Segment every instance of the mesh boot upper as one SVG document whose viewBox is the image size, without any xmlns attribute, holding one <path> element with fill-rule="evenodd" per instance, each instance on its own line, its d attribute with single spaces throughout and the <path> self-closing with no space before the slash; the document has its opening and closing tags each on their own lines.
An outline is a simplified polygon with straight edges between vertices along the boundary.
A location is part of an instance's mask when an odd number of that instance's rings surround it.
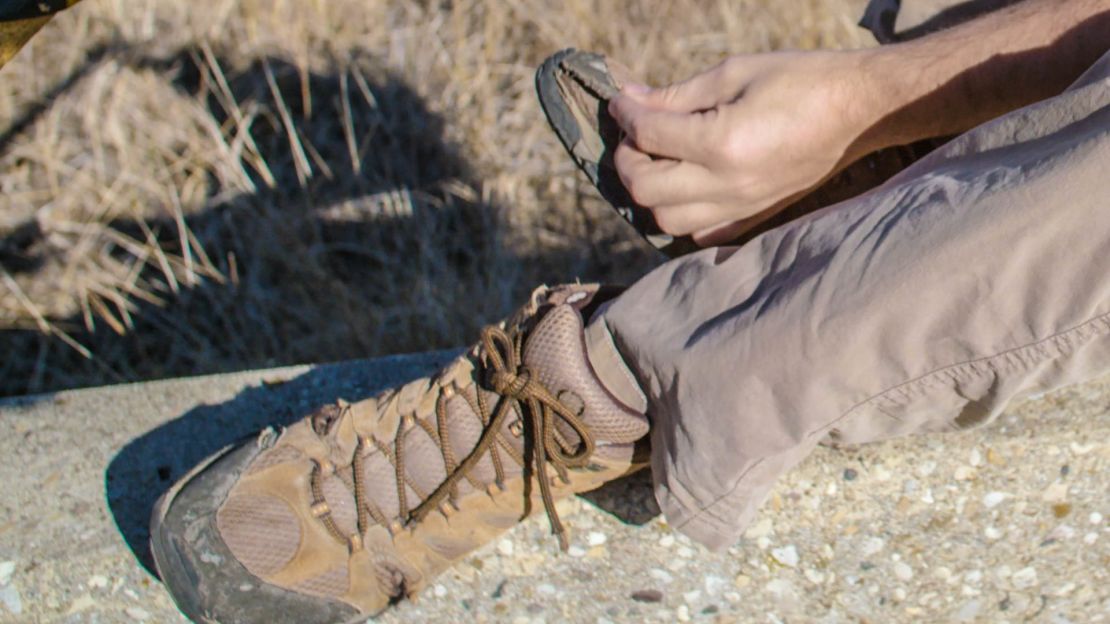
<svg viewBox="0 0 1110 624">
<path fill-rule="evenodd" d="M 456 559 L 519 521 L 523 509 L 545 506 L 552 515 L 549 498 L 590 489 L 625 472 L 631 463 L 632 445 L 648 433 L 646 418 L 617 401 L 598 381 L 587 358 L 580 310 L 596 292 L 590 287 L 574 286 L 536 292 L 531 303 L 510 321 L 483 334 L 483 343 L 432 378 L 421 379 L 358 404 L 330 406 L 285 431 L 274 447 L 262 453 L 217 514 L 218 529 L 229 548 L 249 571 L 269 582 L 314 595 L 341 598 L 366 610 L 402 592 L 411 592 Z M 546 461 L 547 482 L 526 490 L 523 465 L 533 470 Z M 577 464 L 586 449 L 592 452 Z"/>
</svg>

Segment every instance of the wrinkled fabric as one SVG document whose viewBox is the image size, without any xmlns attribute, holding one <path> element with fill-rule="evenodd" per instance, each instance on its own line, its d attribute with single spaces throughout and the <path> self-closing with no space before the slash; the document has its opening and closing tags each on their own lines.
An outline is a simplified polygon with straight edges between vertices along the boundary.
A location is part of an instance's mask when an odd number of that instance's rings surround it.
<svg viewBox="0 0 1110 624">
<path fill-rule="evenodd" d="M 1110 142 L 1110 57 L 1109 53 L 1066 93 L 1003 116 L 960 136 L 869 193 L 800 218 L 738 247 L 707 249 L 663 264 L 627 290 L 593 320 L 605 324 L 648 398 L 656 498 L 672 526 L 710 547 L 724 547 L 737 540 L 780 475 L 803 460 L 821 442 L 862 443 L 920 432 L 961 430 L 991 422 L 1012 399 L 1092 378 L 1110 370 Z"/>
</svg>

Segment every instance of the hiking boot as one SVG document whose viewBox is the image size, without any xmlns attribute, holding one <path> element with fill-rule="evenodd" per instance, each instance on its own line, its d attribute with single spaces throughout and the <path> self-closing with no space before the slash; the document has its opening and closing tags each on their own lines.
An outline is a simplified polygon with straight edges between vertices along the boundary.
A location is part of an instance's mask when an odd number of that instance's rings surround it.
<svg viewBox="0 0 1110 624">
<path fill-rule="evenodd" d="M 587 491 L 644 466 L 648 421 L 643 415 L 646 401 L 600 322 L 586 327 L 584 321 L 609 293 L 594 286 L 572 285 L 535 290 L 529 303 L 508 320 L 483 330 L 480 343 L 436 374 L 355 404 L 340 402 L 322 408 L 279 433 L 267 428 L 256 440 L 209 458 L 175 485 L 154 507 L 151 544 L 157 570 L 181 610 L 196 622 L 287 622 L 301 624 L 353 621 L 378 613 L 392 602 L 417 592 L 453 563 L 542 508 L 564 549 L 567 542 L 554 502 L 571 494 Z"/>
</svg>

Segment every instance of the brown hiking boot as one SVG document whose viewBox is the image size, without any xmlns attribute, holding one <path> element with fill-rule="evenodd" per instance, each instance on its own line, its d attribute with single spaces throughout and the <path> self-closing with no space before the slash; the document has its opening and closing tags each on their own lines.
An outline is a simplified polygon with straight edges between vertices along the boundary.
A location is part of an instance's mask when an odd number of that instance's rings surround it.
<svg viewBox="0 0 1110 624">
<path fill-rule="evenodd" d="M 643 466 L 648 421 L 643 416 L 644 398 L 604 330 L 584 329 L 584 318 L 601 300 L 598 287 L 573 285 L 535 291 L 529 304 L 504 323 L 484 329 L 481 342 L 438 373 L 353 405 L 341 402 L 323 408 L 282 432 L 264 431 L 257 440 L 204 461 L 161 498 L 152 518 L 152 549 L 158 572 L 184 614 L 199 622 L 294 622 L 301 624 L 349 621 L 379 613 L 393 601 L 417 592 L 452 563 L 517 524 L 534 509 L 543 508 L 564 547 L 566 538 L 554 504 L 557 499 L 592 489 Z"/>
</svg>

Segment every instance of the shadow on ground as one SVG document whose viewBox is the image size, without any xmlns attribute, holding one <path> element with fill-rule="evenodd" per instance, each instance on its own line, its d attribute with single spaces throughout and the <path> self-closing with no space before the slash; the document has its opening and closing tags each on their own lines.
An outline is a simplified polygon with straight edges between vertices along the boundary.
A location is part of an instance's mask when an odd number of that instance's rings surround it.
<svg viewBox="0 0 1110 624">
<path fill-rule="evenodd" d="M 173 284 L 150 254 L 136 281 L 160 301 L 130 296 L 125 305 L 94 295 L 101 307 L 51 321 L 88 349 L 89 357 L 35 326 L 0 330 L 0 351 L 17 355 L 0 361 L 0 396 L 112 383 L 298 363 L 336 361 L 383 354 L 452 347 L 473 341 L 479 328 L 510 311 L 536 283 L 575 279 L 630 279 L 651 255 L 644 249 L 609 253 L 604 239 L 585 252 L 576 245 L 543 245 L 543 249 L 511 250 L 504 243 L 507 208 L 482 194 L 484 183 L 446 131 L 447 120 L 429 108 L 423 97 L 370 52 L 354 52 L 331 65 L 327 73 L 311 73 L 281 58 L 264 57 L 242 66 L 197 47 L 154 58 L 127 44 L 109 44 L 89 50 L 86 62 L 47 91 L 43 102 L 24 111 L 0 133 L 0 157 L 17 151 L 20 135 L 33 129 L 52 101 L 77 88 L 105 64 L 165 75 L 180 94 L 200 101 L 230 143 L 242 148 L 241 169 L 257 191 L 229 193 L 213 171 L 184 173 L 177 185 L 204 184 L 204 206 L 185 215 L 184 224 L 195 240 L 189 242 L 173 216 L 140 220 L 120 219 L 104 225 L 105 255 L 126 267 L 136 263 L 136 247 L 208 260 L 214 270 L 194 283 Z M 13 276 L 42 278 L 63 273 L 72 244 L 32 220 L 0 232 L 0 267 Z"/>
</svg>

